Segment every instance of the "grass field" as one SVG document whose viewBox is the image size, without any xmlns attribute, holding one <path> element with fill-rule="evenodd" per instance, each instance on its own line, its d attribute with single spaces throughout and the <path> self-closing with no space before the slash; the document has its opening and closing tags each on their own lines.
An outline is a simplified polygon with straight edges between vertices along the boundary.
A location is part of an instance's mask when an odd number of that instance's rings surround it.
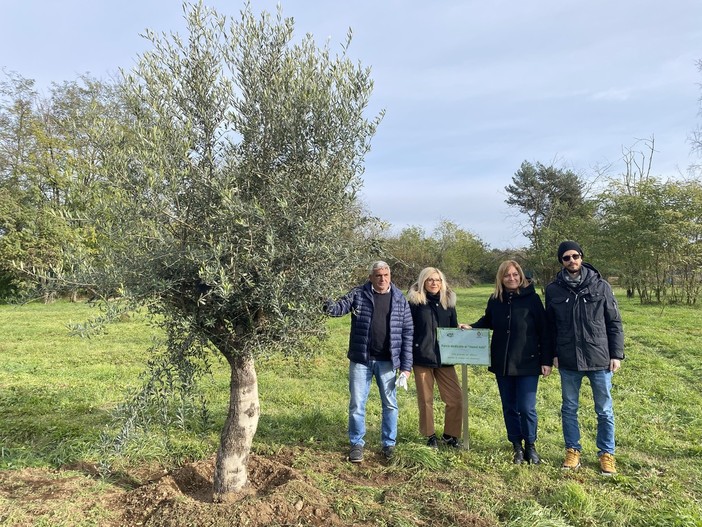
<svg viewBox="0 0 702 527">
<path fill-rule="evenodd" d="M 260 456 L 292 452 L 292 468 L 303 473 L 326 498 L 344 525 L 504 525 L 513 527 L 562 526 L 702 526 L 702 309 L 685 306 L 640 306 L 637 301 L 620 298 L 626 337 L 626 360 L 614 380 L 618 475 L 612 479 L 599 476 L 594 442 L 596 421 L 589 390 L 585 382 L 581 404 L 583 467 L 575 473 L 560 470 L 563 452 L 559 412 L 560 386 L 557 372 L 540 383 L 538 397 L 540 466 L 513 466 L 505 434 L 494 376 L 481 367 L 469 367 L 470 451 L 427 450 L 419 433 L 415 388 L 400 392 L 399 446 L 393 464 L 370 462 L 357 467 L 346 462 L 348 318 L 330 320 L 331 338 L 319 345 L 319 353 L 310 360 L 275 358 L 258 363 L 262 414 L 253 449 Z M 228 402 L 228 372 L 226 364 L 215 358 L 215 374 L 204 383 L 201 391 L 208 401 L 209 420 L 182 429 L 175 425 L 165 433 L 154 427 L 139 435 L 116 455 L 108 453 L 100 439 L 104 431 L 115 434 L 114 410 L 139 383 L 153 335 L 144 318 L 137 316 L 108 327 L 107 333 L 87 340 L 70 336 L 65 325 L 96 315 L 88 305 L 60 302 L 50 305 L 0 306 L 0 476 L 0 525 L 102 525 L 113 516 L 109 508 L 91 507 L 91 514 L 81 514 L 68 503 L 58 503 L 49 517 L 35 501 L 13 499 L 10 476 L 33 467 L 55 477 L 89 477 L 65 468 L 98 463 L 108 457 L 113 467 L 125 471 L 144 464 L 169 468 L 213 455 Z M 481 315 L 491 288 L 482 286 L 459 291 L 459 320 L 470 324 Z M 372 390 L 368 408 L 368 451 L 379 449 L 380 406 L 377 390 Z M 115 492 L 115 482 L 109 477 L 95 480 L 89 500 Z M 442 414 L 437 410 L 437 432 L 442 432 Z"/>
</svg>

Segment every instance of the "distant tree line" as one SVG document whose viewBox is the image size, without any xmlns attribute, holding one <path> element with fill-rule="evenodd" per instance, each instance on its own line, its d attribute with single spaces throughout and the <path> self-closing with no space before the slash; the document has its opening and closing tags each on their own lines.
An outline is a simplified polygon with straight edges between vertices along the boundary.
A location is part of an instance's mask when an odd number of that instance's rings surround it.
<svg viewBox="0 0 702 527">
<path fill-rule="evenodd" d="M 8 73 L 0 82 L 0 298 L 19 297 L 63 269 L 65 264 L 61 249 L 79 240 L 88 251 L 95 242 L 90 225 L 66 221 L 66 214 L 77 215 L 87 207 L 85 190 L 98 179 L 105 154 L 105 134 L 99 123 L 110 117 L 123 122 L 127 120 L 117 85 L 82 75 L 78 80 L 51 85 L 48 95 L 40 95 L 33 80 L 24 78 L 15 73 Z M 47 288 L 45 301 L 55 293 Z"/>
<path fill-rule="evenodd" d="M 702 181 L 694 177 L 678 180 L 666 180 L 650 175 L 655 145 L 652 139 L 644 142 L 644 152 L 625 148 L 623 158 L 624 170 L 618 177 L 602 179 L 599 192 L 592 192 L 582 178 L 569 170 L 541 164 L 524 162 L 507 187 L 507 203 L 517 208 L 527 218 L 525 235 L 531 243 L 524 253 L 525 264 L 534 270 L 537 281 L 544 286 L 560 267 L 554 254 L 560 241 L 574 238 L 585 248 L 585 260 L 591 260 L 606 278 L 625 289 L 630 297 L 638 297 L 642 303 L 662 302 L 695 304 L 702 290 Z"/>
<path fill-rule="evenodd" d="M 478 235 L 446 219 L 429 233 L 419 226 L 409 226 L 398 232 L 389 228 L 364 234 L 376 247 L 375 254 L 391 263 L 395 283 L 407 289 L 424 266 L 439 266 L 455 285 L 492 282 L 498 263 L 505 258 L 516 258 L 529 270 L 538 284 L 545 285 L 559 269 L 554 250 L 563 239 L 577 239 L 604 274 L 643 302 L 696 303 L 702 288 L 702 191 L 699 166 L 692 165 L 689 177 L 669 181 L 653 175 L 654 138 L 623 149 L 622 169 L 616 177 L 585 178 L 569 169 L 548 164 L 524 161 L 506 188 L 506 203 L 520 213 L 528 246 L 504 250 L 491 249 Z M 33 80 L 7 72 L 0 82 L 0 298 L 18 297 L 67 265 L 62 258 L 62 249 L 68 245 L 90 252 L 98 242 L 89 224 L 74 221 L 87 206 L 85 189 L 99 178 L 107 153 L 107 131 L 99 125 L 107 118 L 126 127 L 130 120 L 120 83 L 81 76 L 76 80 L 51 85 L 47 95 L 40 95 Z M 697 129 L 691 134 L 692 150 L 702 154 L 702 134 Z M 73 293 L 89 292 L 76 283 Z M 55 293 L 47 291 L 45 301 Z M 358 269 L 357 279 L 366 271 Z"/>
<path fill-rule="evenodd" d="M 447 220 L 443 220 L 429 235 L 421 227 L 411 226 L 402 230 L 397 234 L 386 233 L 383 237 L 384 256 L 392 268 L 393 280 L 397 285 L 405 289 L 413 284 L 422 268 L 430 266 L 440 268 L 446 275 L 451 284 L 455 286 L 469 286 L 475 283 L 484 283 L 494 280 L 494 273 L 501 260 L 514 252 L 491 249 L 476 235 Z"/>
</svg>

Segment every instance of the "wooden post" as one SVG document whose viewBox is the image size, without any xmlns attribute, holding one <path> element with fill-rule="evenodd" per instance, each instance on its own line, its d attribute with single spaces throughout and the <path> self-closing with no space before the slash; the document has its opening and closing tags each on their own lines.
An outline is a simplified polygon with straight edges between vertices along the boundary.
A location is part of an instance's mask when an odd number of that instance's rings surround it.
<svg viewBox="0 0 702 527">
<path fill-rule="evenodd" d="M 465 364 L 462 365 L 462 384 L 463 406 L 464 410 L 463 415 L 463 449 L 468 450 L 470 449 L 469 440 L 469 422 L 468 399 L 468 366 Z"/>
</svg>

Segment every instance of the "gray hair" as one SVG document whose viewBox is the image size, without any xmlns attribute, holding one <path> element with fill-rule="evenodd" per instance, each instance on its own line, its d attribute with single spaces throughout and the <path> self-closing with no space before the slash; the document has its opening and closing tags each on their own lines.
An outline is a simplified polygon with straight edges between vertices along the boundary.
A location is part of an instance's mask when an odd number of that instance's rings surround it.
<svg viewBox="0 0 702 527">
<path fill-rule="evenodd" d="M 371 265 L 369 269 L 369 276 L 372 276 L 374 271 L 381 269 L 390 269 L 389 265 L 386 262 L 382 261 L 376 261 L 371 264 Z"/>
</svg>

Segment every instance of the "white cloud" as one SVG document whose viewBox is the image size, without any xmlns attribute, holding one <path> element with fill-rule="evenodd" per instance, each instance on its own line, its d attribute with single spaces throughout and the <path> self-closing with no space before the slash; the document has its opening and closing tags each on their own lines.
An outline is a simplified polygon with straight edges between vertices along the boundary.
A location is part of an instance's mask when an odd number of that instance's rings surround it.
<svg viewBox="0 0 702 527">
<path fill-rule="evenodd" d="M 607 90 L 594 93 L 590 96 L 594 100 L 611 101 L 615 101 L 619 102 L 628 100 L 630 98 L 631 94 L 630 90 L 626 89 L 620 89 L 612 88 Z"/>
</svg>

